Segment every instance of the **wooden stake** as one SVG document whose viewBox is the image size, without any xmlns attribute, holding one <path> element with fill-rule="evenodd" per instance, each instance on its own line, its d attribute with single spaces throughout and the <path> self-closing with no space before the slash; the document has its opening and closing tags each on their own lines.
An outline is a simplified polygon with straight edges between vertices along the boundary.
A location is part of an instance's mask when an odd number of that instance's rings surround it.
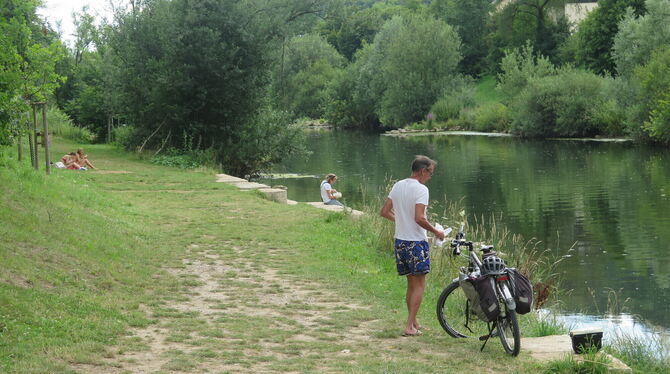
<svg viewBox="0 0 670 374">
<path fill-rule="evenodd" d="M 47 105 L 46 102 L 42 104 L 42 114 L 43 130 L 42 143 L 44 147 L 45 151 L 45 158 L 46 172 L 49 176 L 51 167 L 50 166 L 49 143 L 49 138 L 48 125 L 46 109 Z"/>
<path fill-rule="evenodd" d="M 32 106 L 33 122 L 32 143 L 31 150 L 33 157 L 30 158 L 33 162 L 33 166 L 36 170 L 39 169 L 38 154 L 37 131 L 36 107 L 36 106 L 33 102 Z"/>
</svg>

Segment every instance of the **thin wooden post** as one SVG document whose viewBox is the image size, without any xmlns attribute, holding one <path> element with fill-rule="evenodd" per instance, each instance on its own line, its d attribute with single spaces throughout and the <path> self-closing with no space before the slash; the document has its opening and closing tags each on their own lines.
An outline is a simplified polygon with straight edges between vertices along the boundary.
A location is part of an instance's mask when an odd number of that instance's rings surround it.
<svg viewBox="0 0 670 374">
<path fill-rule="evenodd" d="M 111 123 L 113 122 L 113 117 L 109 115 L 108 114 L 107 125 L 107 138 L 106 143 L 110 143 L 111 141 L 111 133 L 112 127 Z"/>
<path fill-rule="evenodd" d="M 38 155 L 37 130 L 36 106 L 33 102 L 32 106 L 33 122 L 32 137 L 33 143 L 31 149 L 33 153 L 33 157 L 31 157 L 31 158 L 33 162 L 33 166 L 35 169 L 39 169 Z"/>
<path fill-rule="evenodd" d="M 21 145 L 22 139 L 21 134 L 19 131 L 18 138 L 18 160 L 19 162 L 22 161 L 22 143 Z"/>
<path fill-rule="evenodd" d="M 48 125 L 46 109 L 47 105 L 45 101 L 42 105 L 42 115 L 43 129 L 42 144 L 45 150 L 45 158 L 46 172 L 49 176 L 51 167 L 50 166 L 49 143 L 49 138 Z"/>
</svg>

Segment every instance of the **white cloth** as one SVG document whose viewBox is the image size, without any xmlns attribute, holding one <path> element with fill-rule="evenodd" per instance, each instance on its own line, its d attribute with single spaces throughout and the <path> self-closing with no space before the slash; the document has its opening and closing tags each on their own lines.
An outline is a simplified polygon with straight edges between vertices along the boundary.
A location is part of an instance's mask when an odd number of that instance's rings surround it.
<svg viewBox="0 0 670 374">
<path fill-rule="evenodd" d="M 324 203 L 328 203 L 331 200 L 328 195 L 327 191 L 333 190 L 332 189 L 332 185 L 325 180 L 321 182 L 321 184 L 320 191 L 322 200 Z"/>
<path fill-rule="evenodd" d="M 428 188 L 417 180 L 412 178 L 408 178 L 395 183 L 391 190 L 388 197 L 392 200 L 395 219 L 395 238 L 408 241 L 418 241 L 427 240 L 426 230 L 419 226 L 415 220 L 415 208 L 416 204 L 428 205 L 429 197 L 429 193 Z"/>
</svg>

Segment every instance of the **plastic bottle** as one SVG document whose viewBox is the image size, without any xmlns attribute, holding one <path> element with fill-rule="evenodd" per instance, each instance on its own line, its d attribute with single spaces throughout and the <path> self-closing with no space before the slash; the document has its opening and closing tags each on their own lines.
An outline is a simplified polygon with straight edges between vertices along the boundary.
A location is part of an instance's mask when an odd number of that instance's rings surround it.
<svg viewBox="0 0 670 374">
<path fill-rule="evenodd" d="M 452 230 L 451 228 L 447 228 L 445 231 L 445 229 L 441 224 L 437 223 L 435 224 L 435 228 L 441 231 L 443 231 L 445 236 L 449 234 Z M 436 237 L 435 236 L 434 242 L 435 246 L 440 247 L 442 247 L 444 243 L 444 240 L 441 240 Z"/>
</svg>

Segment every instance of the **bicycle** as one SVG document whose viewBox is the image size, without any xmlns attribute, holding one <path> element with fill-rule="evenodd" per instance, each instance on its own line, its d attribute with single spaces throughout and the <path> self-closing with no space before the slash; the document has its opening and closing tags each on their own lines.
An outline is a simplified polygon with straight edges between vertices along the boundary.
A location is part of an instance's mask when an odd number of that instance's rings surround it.
<svg viewBox="0 0 670 374">
<path fill-rule="evenodd" d="M 442 292 L 437 303 L 437 314 L 438 320 L 443 329 L 451 336 L 455 338 L 466 338 L 477 337 L 484 342 L 480 350 L 483 350 L 489 338 L 498 335 L 506 353 L 516 357 L 520 350 L 520 334 L 514 296 L 514 283 L 511 279 L 511 272 L 493 250 L 493 246 L 487 245 L 481 245 L 483 263 L 473 249 L 472 241 L 466 241 L 462 225 L 459 232 L 451 243 L 452 255 L 457 256 L 461 254 L 461 246 L 468 249 L 468 266 L 459 268 L 459 276 L 452 281 Z M 495 292 L 495 300 L 492 301 L 491 308 L 498 306 L 499 313 L 493 319 L 483 318 L 482 314 L 472 300 L 477 300 L 478 295 L 470 293 L 470 298 L 466 294 L 466 288 L 475 278 L 480 282 L 489 282 Z"/>
</svg>

